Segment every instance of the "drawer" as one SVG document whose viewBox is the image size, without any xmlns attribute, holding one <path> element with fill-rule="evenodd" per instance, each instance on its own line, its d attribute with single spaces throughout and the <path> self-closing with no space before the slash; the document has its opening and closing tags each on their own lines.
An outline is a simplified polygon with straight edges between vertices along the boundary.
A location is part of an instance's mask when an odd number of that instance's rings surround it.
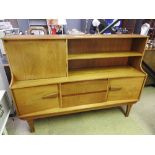
<svg viewBox="0 0 155 155">
<path fill-rule="evenodd" d="M 45 86 L 40 86 L 27 88 L 17 89 L 13 90 L 13 92 L 16 104 L 17 104 L 18 112 L 19 110 L 20 115 L 44 110 L 54 108 L 58 108 L 59 106 L 58 90 L 58 86 L 56 85 L 49 85 Z"/>
<path fill-rule="evenodd" d="M 98 103 L 106 101 L 107 96 L 107 92 L 105 91 L 102 92 L 88 93 L 77 95 L 67 95 L 62 97 L 62 106 L 63 108 L 68 107 L 76 106 L 81 105 L 91 104 L 94 103 Z"/>
<path fill-rule="evenodd" d="M 62 84 L 61 87 L 62 96 L 72 94 L 72 95 L 75 94 L 80 94 L 92 92 L 96 92 L 105 91 L 107 90 L 108 80 L 92 80 L 88 81 L 82 81 L 78 82 L 66 83 Z"/>
<path fill-rule="evenodd" d="M 109 101 L 116 100 L 125 100 L 138 99 L 143 85 L 144 79 L 144 77 L 140 77 L 136 78 L 126 78 L 114 79 L 110 79 L 109 91 L 108 95 L 108 99 Z"/>
</svg>

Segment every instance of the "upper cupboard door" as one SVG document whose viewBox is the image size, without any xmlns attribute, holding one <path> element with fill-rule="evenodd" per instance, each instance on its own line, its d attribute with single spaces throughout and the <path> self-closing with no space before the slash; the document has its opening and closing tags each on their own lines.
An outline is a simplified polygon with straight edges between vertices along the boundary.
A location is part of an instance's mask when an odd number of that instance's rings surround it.
<svg viewBox="0 0 155 155">
<path fill-rule="evenodd" d="M 18 80 L 23 80 L 36 79 L 45 78 L 62 77 L 66 76 L 67 72 L 67 67 L 66 54 L 67 48 L 66 41 L 65 39 L 55 40 L 39 40 L 36 39 L 32 40 L 10 40 L 4 41 L 4 43 L 11 67 L 14 77 Z"/>
</svg>

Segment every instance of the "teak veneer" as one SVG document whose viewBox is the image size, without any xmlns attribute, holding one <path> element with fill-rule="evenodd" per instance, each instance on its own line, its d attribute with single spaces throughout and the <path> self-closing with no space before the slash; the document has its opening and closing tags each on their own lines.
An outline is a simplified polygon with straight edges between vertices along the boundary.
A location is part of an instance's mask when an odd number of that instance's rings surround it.
<svg viewBox="0 0 155 155">
<path fill-rule="evenodd" d="M 23 36 L 7 36 L 3 38 L 4 45 L 10 65 L 12 76 L 12 80 L 10 85 L 18 116 L 22 119 L 26 119 L 32 131 L 34 130 L 33 120 L 40 118 L 85 111 L 126 105 L 127 107 L 125 115 L 128 116 L 131 109 L 132 105 L 138 101 L 147 76 L 143 70 L 141 64 L 145 49 L 145 45 L 147 40 L 147 36 L 133 35 L 83 35 L 73 36 L 69 35 L 53 36 L 33 36 L 29 35 Z"/>
</svg>

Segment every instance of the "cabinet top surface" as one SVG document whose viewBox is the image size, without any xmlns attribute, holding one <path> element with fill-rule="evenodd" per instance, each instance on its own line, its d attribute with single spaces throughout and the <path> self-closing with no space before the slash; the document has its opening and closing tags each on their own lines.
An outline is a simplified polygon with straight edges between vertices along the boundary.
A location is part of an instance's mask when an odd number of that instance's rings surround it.
<svg viewBox="0 0 155 155">
<path fill-rule="evenodd" d="M 27 40 L 31 39 L 29 40 L 34 39 L 92 39 L 95 38 L 93 39 L 97 38 L 95 39 L 100 38 L 147 38 L 147 36 L 135 34 L 119 34 L 105 35 L 101 35 L 103 34 L 97 35 L 86 34 L 84 35 L 18 35 L 10 36 L 6 36 L 3 38 L 1 39 L 6 40 Z"/>
</svg>

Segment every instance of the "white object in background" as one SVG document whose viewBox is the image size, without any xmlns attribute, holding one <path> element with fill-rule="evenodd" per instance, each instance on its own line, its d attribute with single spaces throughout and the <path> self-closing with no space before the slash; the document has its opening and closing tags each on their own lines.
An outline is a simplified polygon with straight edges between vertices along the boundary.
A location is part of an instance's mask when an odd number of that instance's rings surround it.
<svg viewBox="0 0 155 155">
<path fill-rule="evenodd" d="M 58 19 L 58 25 L 67 25 L 66 19 Z"/>
<path fill-rule="evenodd" d="M 92 22 L 92 24 L 94 27 L 98 27 L 100 25 L 100 21 L 98 19 L 94 19 Z"/>
<path fill-rule="evenodd" d="M 9 100 L 10 107 L 12 107 L 11 112 L 12 113 L 14 113 L 14 109 L 12 105 L 12 104 L 13 100 L 12 102 L 11 92 L 9 88 L 9 84 L 7 78 L 4 68 L 3 63 L 2 65 L 1 57 L 0 59 L 0 90 L 6 90 Z"/>
<path fill-rule="evenodd" d="M 114 26 L 114 27 L 117 26 L 117 27 L 120 26 L 121 22 L 119 20 Z M 115 21 L 114 19 L 113 23 Z"/>
<path fill-rule="evenodd" d="M 2 54 L 5 54 L 5 50 L 4 49 L 2 40 L 0 39 L 0 50 Z M 1 34 L 1 32 L 0 33 Z M 1 38 L 1 37 L 0 38 Z"/>
<path fill-rule="evenodd" d="M 141 29 L 141 33 L 139 34 L 143 35 L 146 35 L 146 37 L 150 28 L 150 25 L 147 23 L 146 23 L 142 25 Z"/>
<path fill-rule="evenodd" d="M 66 19 L 58 19 L 58 25 L 61 25 L 62 27 L 62 34 L 64 34 L 63 30 L 63 26 L 66 25 L 67 25 Z"/>
<path fill-rule="evenodd" d="M 75 35 L 79 35 L 84 34 L 84 33 L 76 29 L 72 29 L 71 31 L 68 31 L 68 34 Z"/>
<path fill-rule="evenodd" d="M 0 29 L 12 29 L 13 28 L 10 22 L 6 22 L 2 21 L 4 22 L 0 22 Z"/>
<path fill-rule="evenodd" d="M 5 90 L 0 90 L 0 135 L 5 134 L 7 134 L 7 131 L 5 127 L 9 116 L 10 112 L 9 100 L 7 94 Z"/>
</svg>

